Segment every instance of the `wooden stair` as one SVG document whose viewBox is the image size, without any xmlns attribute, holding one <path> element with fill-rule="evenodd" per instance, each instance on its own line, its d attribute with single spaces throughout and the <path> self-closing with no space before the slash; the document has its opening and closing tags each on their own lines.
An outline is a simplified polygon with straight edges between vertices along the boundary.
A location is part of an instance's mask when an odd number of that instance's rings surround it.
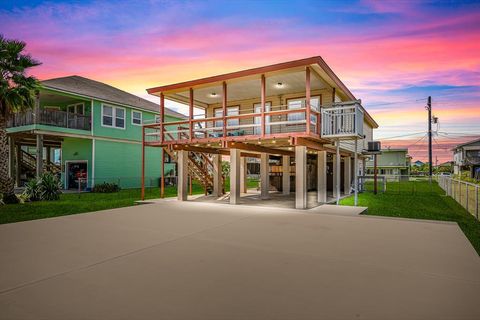
<svg viewBox="0 0 480 320">
<path fill-rule="evenodd" d="M 28 177 L 35 177 L 36 173 L 36 156 L 33 155 L 21 149 L 19 162 L 22 172 L 26 173 Z M 61 167 L 53 162 L 48 162 L 45 160 L 43 160 L 43 166 L 44 172 L 51 172 L 57 174 L 61 172 Z"/>
<path fill-rule="evenodd" d="M 189 152 L 188 163 L 188 173 L 191 179 L 198 181 L 204 188 L 206 194 L 207 194 L 213 191 L 213 165 L 212 161 L 207 154 L 202 153 L 198 152 Z M 167 153 L 170 157 L 176 161 L 177 157 L 173 151 L 167 148 L 163 148 L 163 151 Z M 222 174 L 222 179 L 226 179 L 225 178 Z"/>
</svg>

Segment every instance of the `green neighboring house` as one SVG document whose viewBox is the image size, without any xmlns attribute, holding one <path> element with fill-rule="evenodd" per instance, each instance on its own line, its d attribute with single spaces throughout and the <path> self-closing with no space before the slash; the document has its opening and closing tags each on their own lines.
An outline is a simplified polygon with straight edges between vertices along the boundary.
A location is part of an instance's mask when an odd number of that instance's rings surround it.
<svg viewBox="0 0 480 320">
<path fill-rule="evenodd" d="M 410 175 L 410 170 L 411 158 L 408 154 L 408 149 L 395 149 L 382 149 L 381 154 L 377 156 L 377 164 L 378 174 L 383 175 Z M 373 157 L 366 162 L 366 174 L 374 174 L 374 164 Z"/>
<path fill-rule="evenodd" d="M 122 188 L 134 188 L 140 186 L 142 150 L 142 124 L 159 121 L 159 105 L 103 83 L 78 76 L 69 76 L 42 81 L 40 90 L 37 96 L 35 109 L 13 115 L 7 126 L 10 150 L 10 175 L 15 178 L 17 187 L 23 186 L 25 182 L 45 171 L 53 172 L 59 175 L 65 189 L 90 189 L 96 184 L 106 182 L 119 183 Z M 161 172 L 161 148 L 147 147 L 145 155 L 148 165 L 145 170 L 146 185 L 158 185 Z M 173 121 L 186 118 L 181 114 L 165 108 L 165 121 Z M 175 163 L 166 155 L 165 175 L 175 175 Z"/>
</svg>

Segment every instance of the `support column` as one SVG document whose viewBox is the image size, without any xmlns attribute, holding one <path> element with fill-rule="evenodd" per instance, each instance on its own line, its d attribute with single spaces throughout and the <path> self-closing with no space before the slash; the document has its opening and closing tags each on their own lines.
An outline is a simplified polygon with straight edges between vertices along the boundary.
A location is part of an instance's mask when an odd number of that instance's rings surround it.
<svg viewBox="0 0 480 320">
<path fill-rule="evenodd" d="M 333 182 L 332 187 L 332 195 L 335 200 L 337 197 L 337 174 L 338 176 L 336 162 L 337 157 L 336 154 L 333 154 L 332 157 L 332 173 L 333 177 L 332 182 Z"/>
<path fill-rule="evenodd" d="M 341 166 L 340 147 L 340 143 L 338 140 L 336 143 L 336 154 L 335 159 L 336 163 L 335 168 L 336 166 L 334 173 L 336 170 L 335 182 L 336 180 L 336 204 L 338 205 L 340 200 L 340 196 L 341 190 L 340 192 L 341 180 L 341 173 L 340 175 L 341 170 Z"/>
<path fill-rule="evenodd" d="M 178 172 L 177 183 L 177 199 L 180 201 L 184 201 L 188 200 L 188 151 L 183 150 L 179 150 L 177 153 Z"/>
<path fill-rule="evenodd" d="M 238 204 L 240 200 L 240 169 L 241 155 L 239 149 L 230 149 L 230 204 Z"/>
<path fill-rule="evenodd" d="M 351 158 L 349 157 L 345 157 L 344 160 L 344 193 L 345 195 L 349 195 L 351 192 Z"/>
<path fill-rule="evenodd" d="M 39 177 L 43 172 L 43 135 L 39 134 L 37 134 L 36 137 L 36 176 Z"/>
<path fill-rule="evenodd" d="M 307 148 L 304 146 L 295 146 L 295 160 L 296 166 L 295 171 L 295 209 L 307 209 Z"/>
<path fill-rule="evenodd" d="M 269 154 L 265 153 L 261 153 L 260 169 L 261 191 L 261 199 L 269 199 L 269 185 L 270 187 L 269 178 Z"/>
<path fill-rule="evenodd" d="M 240 161 L 240 192 L 243 193 L 247 193 L 247 159 L 246 157 L 242 157 Z"/>
<path fill-rule="evenodd" d="M 15 173 L 15 139 L 11 136 L 9 136 L 8 139 L 9 152 L 8 157 L 8 166 L 9 178 L 14 179 Z"/>
<path fill-rule="evenodd" d="M 354 163 L 354 205 L 357 206 L 358 204 L 358 160 L 358 141 L 359 140 L 355 139 L 355 144 Z"/>
<path fill-rule="evenodd" d="M 51 147 L 47 146 L 49 147 L 46 147 L 46 158 L 47 170 L 50 171 L 51 171 L 50 165 L 51 159 Z"/>
<path fill-rule="evenodd" d="M 291 177 L 290 166 L 290 156 L 285 156 L 285 154 L 282 158 L 282 191 L 284 195 L 289 195 L 290 193 L 290 181 Z"/>
<path fill-rule="evenodd" d="M 318 151 L 317 154 L 317 202 L 322 203 L 326 203 L 327 201 L 327 151 Z"/>
<path fill-rule="evenodd" d="M 219 197 L 223 195 L 222 190 L 222 155 L 218 154 L 214 154 L 213 157 L 213 195 L 217 197 Z"/>
</svg>

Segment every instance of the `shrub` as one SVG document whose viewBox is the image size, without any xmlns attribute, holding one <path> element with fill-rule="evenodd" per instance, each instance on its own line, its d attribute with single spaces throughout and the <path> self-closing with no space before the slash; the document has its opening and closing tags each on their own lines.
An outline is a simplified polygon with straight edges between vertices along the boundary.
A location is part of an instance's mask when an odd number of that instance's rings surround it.
<svg viewBox="0 0 480 320">
<path fill-rule="evenodd" d="M 41 191 L 40 180 L 36 179 L 30 179 L 25 186 L 25 191 L 24 189 L 23 195 L 25 195 L 27 201 L 28 200 L 33 201 L 37 201 L 41 200 Z"/>
<path fill-rule="evenodd" d="M 59 180 L 56 176 L 51 173 L 45 173 L 43 174 L 42 174 L 39 180 L 41 196 L 42 201 L 43 200 L 57 200 L 60 198 L 61 190 L 61 184 Z"/>
<path fill-rule="evenodd" d="M 15 194 L 3 194 L 1 201 L 2 204 L 15 204 L 19 202 L 18 198 L 17 197 Z"/>
<path fill-rule="evenodd" d="M 118 184 L 114 183 L 109 183 L 105 182 L 103 183 L 94 185 L 93 192 L 96 193 L 112 193 L 120 191 L 121 188 L 120 188 Z"/>
</svg>

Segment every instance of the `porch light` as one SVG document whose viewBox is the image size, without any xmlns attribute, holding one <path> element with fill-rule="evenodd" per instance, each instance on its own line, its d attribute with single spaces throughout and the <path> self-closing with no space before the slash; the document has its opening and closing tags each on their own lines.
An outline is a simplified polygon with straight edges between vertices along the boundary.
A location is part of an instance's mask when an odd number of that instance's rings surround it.
<svg viewBox="0 0 480 320">
<path fill-rule="evenodd" d="M 209 96 L 213 98 L 218 96 L 219 95 L 215 92 L 212 92 L 212 94 L 211 92 Z"/>
<path fill-rule="evenodd" d="M 278 89 L 284 88 L 285 84 L 281 82 L 279 82 L 275 84 L 275 87 Z"/>
<path fill-rule="evenodd" d="M 272 140 L 272 143 L 275 144 L 276 142 L 276 140 Z"/>
<path fill-rule="evenodd" d="M 260 144 L 261 144 L 261 143 L 260 139 L 257 143 Z"/>
</svg>

